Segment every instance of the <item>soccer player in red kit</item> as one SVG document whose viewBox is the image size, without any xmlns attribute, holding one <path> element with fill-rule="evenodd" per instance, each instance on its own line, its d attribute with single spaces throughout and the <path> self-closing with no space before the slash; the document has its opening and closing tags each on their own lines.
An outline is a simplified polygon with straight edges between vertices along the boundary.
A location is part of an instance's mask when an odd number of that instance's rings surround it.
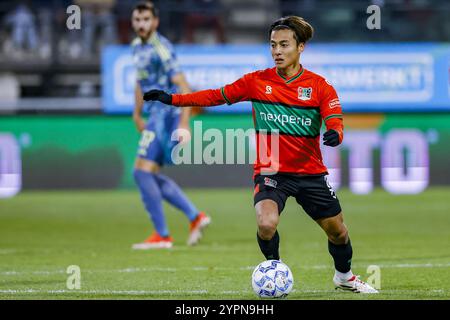
<svg viewBox="0 0 450 320">
<path fill-rule="evenodd" d="M 323 163 L 320 148 L 320 130 L 323 120 L 327 129 L 323 136 L 324 146 L 337 147 L 343 141 L 343 116 L 341 106 L 335 90 L 326 79 L 304 68 L 300 63 L 300 56 L 305 48 L 305 43 L 313 37 L 313 27 L 301 17 L 290 16 L 279 19 L 272 24 L 269 31 L 271 52 L 276 67 L 250 73 L 220 89 L 207 90 L 186 94 L 169 94 L 160 90 L 152 90 L 144 93 L 144 100 L 156 100 L 173 106 L 212 106 L 224 104 L 231 104 L 242 101 L 251 101 L 253 117 L 256 133 L 257 156 L 254 166 L 254 202 L 258 227 L 257 240 L 262 252 L 267 259 L 279 260 L 279 235 L 276 228 L 288 197 L 293 196 L 308 215 L 317 222 L 327 235 L 329 252 L 334 260 L 335 270 L 333 281 L 336 288 L 363 293 L 375 293 L 379 292 L 354 275 L 351 270 L 352 248 L 339 201 L 334 191 L 326 180 L 327 168 Z M 271 155 L 271 161 L 263 161 L 262 155 Z M 277 145 L 275 149 L 273 137 L 277 138 Z"/>
</svg>

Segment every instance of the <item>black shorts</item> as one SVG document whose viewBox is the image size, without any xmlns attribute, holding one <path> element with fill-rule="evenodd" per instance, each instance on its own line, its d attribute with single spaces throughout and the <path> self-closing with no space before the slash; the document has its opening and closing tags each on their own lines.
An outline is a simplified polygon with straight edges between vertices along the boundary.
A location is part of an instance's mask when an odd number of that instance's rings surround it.
<svg viewBox="0 0 450 320">
<path fill-rule="evenodd" d="M 327 181 L 326 175 L 312 176 L 299 176 L 279 173 L 274 175 L 256 175 L 254 179 L 255 188 L 254 193 L 254 206 L 261 200 L 270 199 L 278 204 L 279 215 L 283 211 L 287 198 L 291 196 L 295 197 L 297 203 L 301 205 L 306 213 L 314 220 L 335 216 L 341 212 L 341 207 L 338 199 L 334 191 Z"/>
</svg>

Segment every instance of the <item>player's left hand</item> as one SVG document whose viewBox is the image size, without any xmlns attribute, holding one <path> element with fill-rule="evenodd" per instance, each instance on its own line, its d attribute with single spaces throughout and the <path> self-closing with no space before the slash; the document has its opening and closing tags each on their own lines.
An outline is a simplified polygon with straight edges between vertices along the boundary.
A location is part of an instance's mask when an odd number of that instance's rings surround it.
<svg viewBox="0 0 450 320">
<path fill-rule="evenodd" d="M 331 129 L 324 133 L 323 138 L 323 143 L 324 145 L 334 147 L 340 144 L 338 132 L 332 129 Z"/>
<path fill-rule="evenodd" d="M 144 93 L 143 98 L 146 101 L 159 101 L 165 104 L 170 105 L 172 104 L 172 96 L 164 91 L 160 90 L 156 90 L 154 89 Z"/>
</svg>

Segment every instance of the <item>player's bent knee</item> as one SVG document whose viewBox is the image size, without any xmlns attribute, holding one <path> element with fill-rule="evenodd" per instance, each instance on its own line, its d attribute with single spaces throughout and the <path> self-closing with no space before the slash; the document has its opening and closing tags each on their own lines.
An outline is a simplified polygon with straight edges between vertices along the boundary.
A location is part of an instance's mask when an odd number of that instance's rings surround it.
<svg viewBox="0 0 450 320">
<path fill-rule="evenodd" d="M 277 226 L 276 223 L 270 222 L 264 222 L 259 224 L 258 225 L 258 233 L 261 239 L 266 240 L 268 240 L 272 239 L 276 231 Z"/>
<path fill-rule="evenodd" d="M 262 229 L 260 228 L 258 232 L 259 236 L 262 240 L 271 240 L 275 234 L 276 229 Z"/>
<path fill-rule="evenodd" d="M 338 245 L 341 244 L 345 244 L 348 240 L 348 231 L 346 227 L 344 225 L 344 227 L 338 230 L 328 233 L 328 236 L 331 242 Z"/>
<path fill-rule="evenodd" d="M 279 216 L 277 212 L 273 211 L 263 211 L 261 212 L 257 212 L 257 219 L 258 231 L 261 238 L 265 240 L 269 240 L 272 238 L 276 231 L 279 219 Z"/>
<path fill-rule="evenodd" d="M 264 199 L 259 201 L 255 204 L 257 225 L 258 225 L 258 234 L 261 239 L 266 240 L 271 240 L 275 234 L 279 220 L 278 203 L 271 199 Z"/>
</svg>

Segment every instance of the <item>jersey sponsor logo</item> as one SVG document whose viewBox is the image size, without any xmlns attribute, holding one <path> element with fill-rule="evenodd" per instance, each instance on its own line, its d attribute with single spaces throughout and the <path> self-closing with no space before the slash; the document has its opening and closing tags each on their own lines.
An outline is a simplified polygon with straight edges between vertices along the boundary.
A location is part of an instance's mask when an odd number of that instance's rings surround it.
<svg viewBox="0 0 450 320">
<path fill-rule="evenodd" d="M 312 91 L 312 87 L 305 88 L 301 87 L 298 87 L 298 99 L 303 101 L 308 100 L 312 99 L 311 98 Z"/>
<path fill-rule="evenodd" d="M 278 122 L 282 124 L 283 126 L 287 123 L 294 124 L 300 124 L 304 126 L 311 126 L 312 122 L 311 118 L 305 117 L 300 117 L 293 115 L 275 114 L 267 113 L 260 111 L 260 116 L 261 120 L 272 122 Z"/>
<path fill-rule="evenodd" d="M 267 84 L 265 93 L 268 94 L 272 94 L 272 87 L 268 85 Z"/>
<path fill-rule="evenodd" d="M 331 109 L 342 106 L 340 104 L 340 102 L 338 98 L 336 98 L 332 100 L 329 103 L 329 108 Z"/>
<path fill-rule="evenodd" d="M 277 181 L 269 178 L 267 177 L 265 177 L 264 180 L 264 185 L 270 186 L 271 187 L 276 188 L 277 184 Z"/>
</svg>

